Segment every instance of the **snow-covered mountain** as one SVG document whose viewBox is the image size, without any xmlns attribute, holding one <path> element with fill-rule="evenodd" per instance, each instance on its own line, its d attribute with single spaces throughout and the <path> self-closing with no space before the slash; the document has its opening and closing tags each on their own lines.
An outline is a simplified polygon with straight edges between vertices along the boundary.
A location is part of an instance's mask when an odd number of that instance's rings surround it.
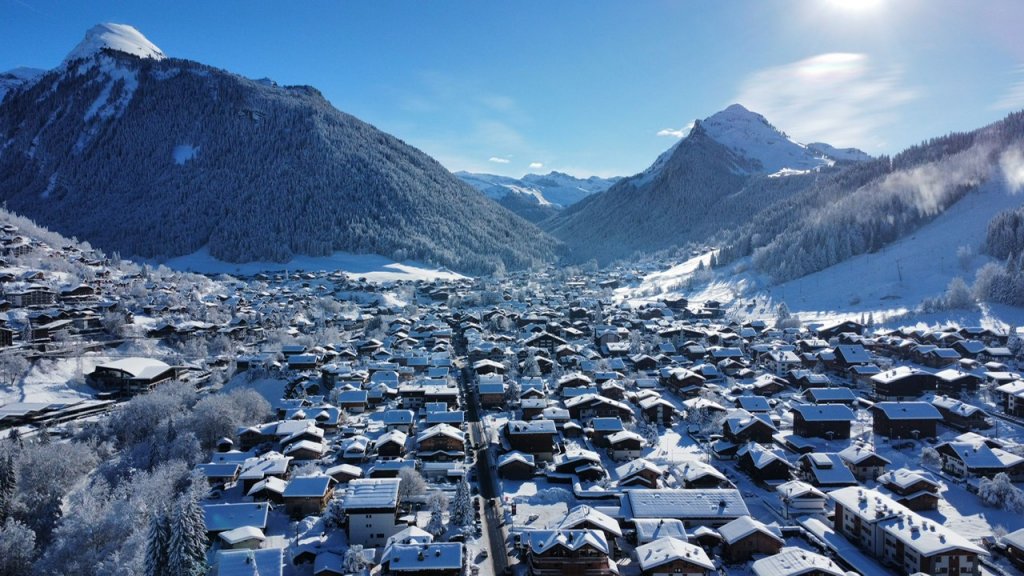
<svg viewBox="0 0 1024 576">
<path fill-rule="evenodd" d="M 553 259 L 558 243 L 528 222 L 488 200 L 422 152 L 333 107 L 315 88 L 252 80 L 196 62 L 169 57 L 131 26 L 107 24 L 92 28 L 61 65 L 37 78 L 14 82 L 0 106 L 0 201 L 43 225 L 123 256 L 163 259 L 192 254 L 205 247 L 211 256 L 227 262 L 286 261 L 296 255 L 326 256 L 339 251 L 417 261 L 472 272 L 520 268 Z"/>
<path fill-rule="evenodd" d="M 104 23 L 90 28 L 83 39 L 66 57 L 64 62 L 68 63 L 80 59 L 89 58 L 107 49 L 116 51 L 142 58 L 148 58 L 156 60 L 162 60 L 166 57 L 162 51 L 132 26 L 124 24 Z"/>
<path fill-rule="evenodd" d="M 870 155 L 856 148 L 837 148 L 825 143 L 816 142 L 807 144 L 807 148 L 833 160 L 837 162 L 864 162 L 873 159 Z"/>
<path fill-rule="evenodd" d="M 545 175 L 528 174 L 519 179 L 503 176 L 480 173 L 457 172 L 456 176 L 495 200 L 499 200 L 508 194 L 513 193 L 533 197 L 536 205 L 550 205 L 560 208 L 569 206 L 592 194 L 604 191 L 621 178 L 602 178 L 594 176 L 585 179 L 579 178 L 563 173 L 553 171 Z"/>
<path fill-rule="evenodd" d="M 830 153 L 835 148 L 823 146 L 813 148 L 794 141 L 760 115 L 735 104 L 703 120 L 695 121 L 689 134 L 659 156 L 649 168 L 637 175 L 621 180 L 604 192 L 594 195 L 562 212 L 544 223 L 545 228 L 571 246 L 573 258 L 605 261 L 628 256 L 638 251 L 660 250 L 688 242 L 705 240 L 712 235 L 746 221 L 754 212 L 807 186 L 818 176 L 850 164 L 857 151 L 841 151 L 834 158 Z"/>
</svg>

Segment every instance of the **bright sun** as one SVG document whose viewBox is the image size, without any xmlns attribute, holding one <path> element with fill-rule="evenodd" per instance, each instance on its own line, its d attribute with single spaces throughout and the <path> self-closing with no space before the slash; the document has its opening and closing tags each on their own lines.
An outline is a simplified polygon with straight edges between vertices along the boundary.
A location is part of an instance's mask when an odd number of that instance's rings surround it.
<svg viewBox="0 0 1024 576">
<path fill-rule="evenodd" d="M 883 0 L 828 0 L 829 4 L 837 8 L 850 12 L 867 12 L 872 11 L 882 6 Z"/>
</svg>

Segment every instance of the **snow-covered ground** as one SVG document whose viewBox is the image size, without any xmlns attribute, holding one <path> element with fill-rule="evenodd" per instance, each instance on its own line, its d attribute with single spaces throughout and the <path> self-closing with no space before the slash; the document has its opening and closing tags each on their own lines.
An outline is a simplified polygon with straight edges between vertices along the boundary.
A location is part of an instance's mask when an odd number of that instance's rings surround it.
<svg viewBox="0 0 1024 576">
<path fill-rule="evenodd" d="M 956 252 L 963 245 L 976 253 L 984 241 L 988 223 L 996 213 L 1021 205 L 1024 198 L 1011 192 L 1000 179 L 992 179 L 916 232 L 873 254 L 864 254 L 813 274 L 771 287 L 764 277 L 750 272 L 748 259 L 713 272 L 713 278 L 688 291 L 683 287 L 702 262 L 708 263 L 711 252 L 694 257 L 669 269 L 647 275 L 638 285 L 617 289 L 616 299 L 641 304 L 675 294 L 687 296 L 691 301 L 719 300 L 727 304 L 742 299 L 755 304 L 749 313 L 770 317 L 778 303 L 783 302 L 804 321 L 824 322 L 844 318 L 857 318 L 870 313 L 880 322 L 887 318 L 900 317 L 903 321 L 924 299 L 942 294 L 953 277 L 960 276 L 970 283 L 976 271 L 990 259 L 976 254 L 963 266 Z M 952 311 L 930 318 L 912 318 L 924 322 L 962 319 L 964 323 L 1024 325 L 1024 310 L 1007 306 L 991 306 L 979 311 Z"/>
<path fill-rule="evenodd" d="M 450 280 L 466 278 L 460 274 L 444 269 L 431 268 L 426 265 L 413 262 L 399 263 L 379 255 L 339 252 L 323 257 L 297 256 L 287 263 L 267 262 L 231 263 L 219 260 L 210 255 L 208 247 L 204 247 L 192 254 L 167 260 L 163 264 L 172 269 L 207 274 L 255 274 L 260 272 L 284 270 L 302 270 L 306 271 L 327 270 L 341 270 L 353 277 L 363 278 L 372 282 L 384 282 L 404 280 L 428 280 L 441 279 Z"/>
</svg>

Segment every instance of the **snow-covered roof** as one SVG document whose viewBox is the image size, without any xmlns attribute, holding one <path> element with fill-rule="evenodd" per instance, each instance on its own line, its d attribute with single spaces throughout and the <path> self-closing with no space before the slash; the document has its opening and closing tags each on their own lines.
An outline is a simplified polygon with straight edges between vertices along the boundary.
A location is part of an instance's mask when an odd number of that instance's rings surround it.
<svg viewBox="0 0 1024 576">
<path fill-rule="evenodd" d="M 925 402 L 879 402 L 873 405 L 873 409 L 880 411 L 888 418 L 892 420 L 942 420 L 942 416 L 932 404 Z"/>
<path fill-rule="evenodd" d="M 344 500 L 346 510 L 392 508 L 397 506 L 400 478 L 373 478 L 371 479 L 355 479 L 350 481 Z"/>
<path fill-rule="evenodd" d="M 701 547 L 689 543 L 677 538 L 668 536 L 660 538 L 649 543 L 637 547 L 635 551 L 637 559 L 643 572 L 648 572 L 660 566 L 677 561 L 681 561 L 699 566 L 707 570 L 714 570 L 714 564 Z"/>
<path fill-rule="evenodd" d="M 416 526 L 410 526 L 388 537 L 387 545 L 398 544 L 423 544 L 433 542 L 433 535 L 426 531 Z"/>
<path fill-rule="evenodd" d="M 749 516 L 741 516 L 718 528 L 719 534 L 726 543 L 733 544 L 755 532 L 760 532 L 777 541 L 781 544 L 784 544 L 784 539 L 780 535 L 763 523 Z"/>
<path fill-rule="evenodd" d="M 626 496 L 633 518 L 703 518 L 716 517 L 729 518 L 749 514 L 747 507 L 739 491 L 734 489 L 636 489 L 627 491 Z"/>
<path fill-rule="evenodd" d="M 793 547 L 784 547 L 777 554 L 755 561 L 751 566 L 753 574 L 757 576 L 796 576 L 811 573 L 823 576 L 845 576 L 846 572 L 830 559 L 826 557 L 801 548 Z"/>
<path fill-rule="evenodd" d="M 528 547 L 533 553 L 540 554 L 558 546 L 574 551 L 586 546 L 590 546 L 607 555 L 610 551 L 604 533 L 598 530 L 532 530 L 523 532 L 521 538 L 525 540 Z"/>
<path fill-rule="evenodd" d="M 798 480 L 793 480 L 777 486 L 776 490 L 783 498 L 787 498 L 791 500 L 797 498 L 816 497 L 825 498 L 826 494 L 809 483 Z"/>
<path fill-rule="evenodd" d="M 565 529 L 573 529 L 589 523 L 594 527 L 617 536 L 621 536 L 622 532 L 617 520 L 606 514 L 588 505 L 579 505 L 570 510 L 558 525 L 558 528 Z"/>
<path fill-rule="evenodd" d="M 518 451 L 511 451 L 498 458 L 497 465 L 499 468 L 514 462 L 520 462 L 525 463 L 531 466 L 535 466 L 535 460 L 533 454 L 528 454 Z"/>
<path fill-rule="evenodd" d="M 277 576 L 283 573 L 284 557 L 284 548 L 268 548 L 257 550 L 221 550 L 217 552 L 215 562 L 217 576 Z"/>
<path fill-rule="evenodd" d="M 417 442 L 420 443 L 435 436 L 442 435 L 459 441 L 464 443 L 464 433 L 459 429 L 444 423 L 440 423 L 426 429 L 417 436 Z"/>
<path fill-rule="evenodd" d="M 294 478 L 288 482 L 288 486 L 283 494 L 284 498 L 297 498 L 322 497 L 329 491 L 331 484 L 335 481 L 329 476 L 324 475 L 322 476 L 309 476 Z"/>
<path fill-rule="evenodd" d="M 895 470 L 884 473 L 876 479 L 879 484 L 891 485 L 904 489 L 908 488 L 920 482 L 924 482 L 938 490 L 940 485 L 931 475 L 925 472 L 917 470 L 912 470 L 905 468 Z"/>
<path fill-rule="evenodd" d="M 97 365 L 97 369 L 103 369 L 121 371 L 127 373 L 131 378 L 138 379 L 151 379 L 172 368 L 171 366 L 159 360 L 149 358 L 135 357 L 131 357 Z"/>
<path fill-rule="evenodd" d="M 266 527 L 269 505 L 265 503 L 230 503 L 226 504 L 210 504 L 202 505 L 207 530 L 211 532 L 220 532 L 244 526 Z"/>
<path fill-rule="evenodd" d="M 852 422 L 855 418 L 853 411 L 847 406 L 843 404 L 795 404 L 791 406 L 791 410 L 800 414 L 804 420 L 808 422 L 839 421 L 845 421 Z"/>
<path fill-rule="evenodd" d="M 219 538 L 228 544 L 233 545 L 249 540 L 254 540 L 264 541 L 266 537 L 261 529 L 253 526 L 243 526 L 219 534 Z"/>
<path fill-rule="evenodd" d="M 687 535 L 684 523 L 680 520 L 671 518 L 667 519 L 634 519 L 634 524 L 636 529 L 637 541 L 641 543 L 650 542 L 665 537 L 672 537 L 687 541 Z"/>
<path fill-rule="evenodd" d="M 385 549 L 381 564 L 387 563 L 391 572 L 415 572 L 423 570 L 440 570 L 461 569 L 463 564 L 463 544 L 456 542 L 445 542 L 441 543 L 417 544 L 392 544 Z"/>
</svg>

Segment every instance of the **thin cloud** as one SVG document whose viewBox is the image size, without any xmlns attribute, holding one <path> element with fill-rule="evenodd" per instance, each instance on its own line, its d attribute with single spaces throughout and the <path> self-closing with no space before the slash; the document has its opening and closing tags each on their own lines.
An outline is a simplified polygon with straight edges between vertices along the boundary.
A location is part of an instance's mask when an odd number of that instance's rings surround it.
<svg viewBox="0 0 1024 576">
<path fill-rule="evenodd" d="M 905 87 L 901 71 L 897 68 L 879 69 L 866 54 L 848 53 L 829 53 L 755 72 L 743 82 L 736 100 L 749 109 L 759 113 L 798 140 L 805 142 L 823 141 L 836 146 L 878 147 L 885 144 L 877 135 L 895 120 L 897 109 L 918 97 L 915 90 Z"/>
<path fill-rule="evenodd" d="M 991 109 L 1000 111 L 1005 110 L 1016 110 L 1024 108 L 1024 66 L 1020 66 L 1014 71 L 1014 75 L 1019 79 L 1011 85 L 996 102 L 992 104 Z"/>
<path fill-rule="evenodd" d="M 544 164 L 540 162 L 532 162 L 529 164 L 529 168 L 534 169 L 538 169 L 543 168 Z"/>
<path fill-rule="evenodd" d="M 678 129 L 667 128 L 660 130 L 656 133 L 657 136 L 668 137 L 673 137 L 678 139 L 687 136 L 694 126 L 692 122 L 685 127 Z"/>
<path fill-rule="evenodd" d="M 510 163 L 510 159 L 499 157 L 493 156 L 489 158 L 489 162 L 501 164 L 506 164 Z"/>
</svg>

